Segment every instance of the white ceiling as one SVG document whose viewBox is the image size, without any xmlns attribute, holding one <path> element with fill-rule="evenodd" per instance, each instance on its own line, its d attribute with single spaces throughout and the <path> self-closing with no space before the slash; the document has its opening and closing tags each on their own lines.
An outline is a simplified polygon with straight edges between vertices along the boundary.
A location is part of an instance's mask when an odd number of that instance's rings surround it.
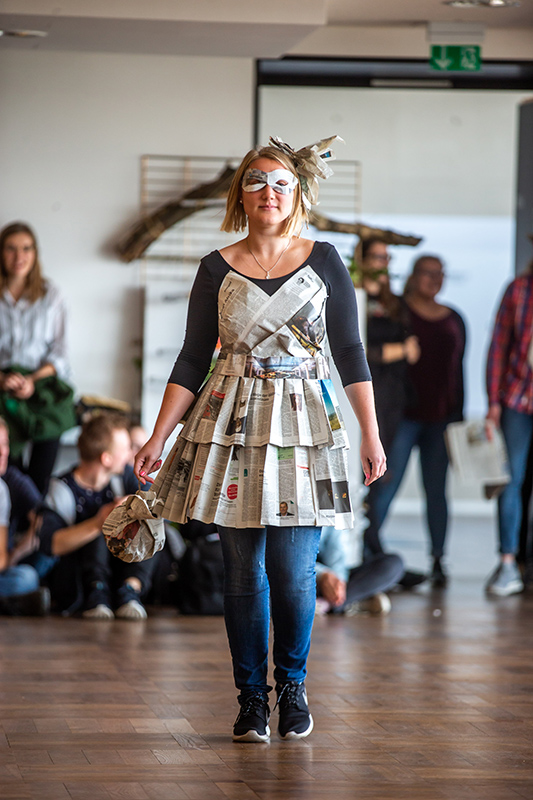
<svg viewBox="0 0 533 800">
<path fill-rule="evenodd" d="M 275 58 L 290 50 L 293 46 L 315 30 L 316 26 L 303 24 L 262 23 L 230 23 L 214 21 L 116 19 L 97 17 L 52 17 L 29 15 L 0 15 L 0 29 L 9 30 L 26 29 L 44 31 L 49 34 L 43 39 L 22 39 L 5 36 L 0 37 L 0 49 L 32 49 L 62 51 L 93 51 L 98 52 L 198 56 L 218 56 L 260 58 Z"/>
<path fill-rule="evenodd" d="M 533 27 L 533 0 L 522 0 L 520 7 L 498 8 L 479 8 L 461 9 L 449 7 L 440 0 L 327 0 L 328 25 L 348 25 L 391 24 L 406 25 L 415 23 L 459 21 L 483 23 L 489 27 L 506 28 Z"/>
<path fill-rule="evenodd" d="M 495 8 L 453 9 L 443 4 L 441 0 L 282 0 L 246 0 L 197 0 L 193 5 L 185 0 L 146 0 L 139 6 L 135 0 L 122 1 L 108 0 L 103 4 L 98 0 L 63 0 L 61 6 L 46 0 L 0 0 L 0 29 L 33 29 L 47 31 L 48 37 L 41 39 L 17 39 L 5 36 L 0 37 L 0 49 L 66 50 L 211 56 L 276 57 L 286 54 L 303 43 L 310 34 L 336 27 L 360 29 L 396 26 L 405 30 L 434 21 L 459 21 L 484 23 L 488 28 L 533 30 L 533 0 L 523 0 L 518 8 Z"/>
</svg>

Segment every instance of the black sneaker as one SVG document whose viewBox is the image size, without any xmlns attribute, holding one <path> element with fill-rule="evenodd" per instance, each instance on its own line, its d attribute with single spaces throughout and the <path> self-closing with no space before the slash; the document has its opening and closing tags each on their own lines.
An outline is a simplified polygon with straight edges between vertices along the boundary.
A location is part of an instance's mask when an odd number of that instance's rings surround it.
<svg viewBox="0 0 533 800">
<path fill-rule="evenodd" d="M 433 563 L 433 567 L 432 572 L 430 578 L 433 588 L 445 588 L 448 582 L 448 578 L 446 573 L 444 569 L 440 558 L 435 558 Z"/>
<path fill-rule="evenodd" d="M 46 587 L 40 587 L 34 591 L 29 593 L 0 598 L 0 613 L 10 616 L 37 616 L 42 617 L 47 615 L 50 611 L 50 590 Z"/>
<path fill-rule="evenodd" d="M 410 590 L 414 588 L 427 580 L 427 576 L 425 574 L 410 570 L 405 570 L 403 577 L 399 580 L 397 585 L 403 589 Z"/>
<path fill-rule="evenodd" d="M 268 724 L 270 716 L 270 710 L 267 696 L 261 692 L 257 692 L 243 697 L 241 694 L 238 699 L 241 709 L 234 724 L 233 731 L 233 741 L 248 742 L 268 742 L 270 737 L 270 729 Z"/>
<path fill-rule="evenodd" d="M 313 719 L 309 711 L 306 692 L 304 683 L 289 682 L 285 684 L 276 684 L 277 701 L 276 705 L 279 709 L 278 733 L 282 739 L 288 739 L 303 738 L 310 734 L 313 728 Z"/>
</svg>

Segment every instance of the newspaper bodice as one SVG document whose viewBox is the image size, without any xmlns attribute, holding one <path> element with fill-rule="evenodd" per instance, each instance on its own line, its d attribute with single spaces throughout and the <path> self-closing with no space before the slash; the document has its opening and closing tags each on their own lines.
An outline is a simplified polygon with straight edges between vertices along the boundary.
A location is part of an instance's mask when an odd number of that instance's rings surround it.
<svg viewBox="0 0 533 800">
<path fill-rule="evenodd" d="M 347 438 L 324 351 L 326 340 L 326 286 L 310 266 L 296 272 L 271 297 L 246 277 L 232 271 L 226 275 L 219 290 L 218 307 L 221 352 L 213 373 L 196 401 L 187 420 L 153 487 L 165 501 L 164 517 L 182 522 L 188 517 L 232 527 L 256 527 L 264 525 L 336 525 L 343 528 L 351 526 L 346 460 Z"/>
<path fill-rule="evenodd" d="M 281 355 L 307 358 L 322 352 L 325 341 L 325 306 L 327 298 L 327 290 L 321 278 L 308 266 L 293 275 L 271 296 L 244 276 L 233 272 L 227 274 L 220 288 L 218 306 L 221 354 L 228 353 L 230 362 L 238 365 L 244 355 L 252 353 L 259 357 L 271 357 Z"/>
</svg>

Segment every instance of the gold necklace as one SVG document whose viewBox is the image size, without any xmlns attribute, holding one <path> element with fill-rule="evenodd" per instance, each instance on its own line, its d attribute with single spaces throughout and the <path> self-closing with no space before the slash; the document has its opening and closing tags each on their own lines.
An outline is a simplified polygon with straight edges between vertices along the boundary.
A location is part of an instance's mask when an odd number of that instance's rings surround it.
<svg viewBox="0 0 533 800">
<path fill-rule="evenodd" d="M 268 270 L 262 265 L 253 252 L 250 247 L 248 243 L 248 239 L 245 240 L 247 248 L 250 253 L 258 265 L 263 271 L 265 273 L 266 279 L 270 279 L 270 272 L 275 269 L 278 264 L 283 256 L 289 248 L 292 242 L 292 237 L 291 237 L 286 247 L 285 247 L 276 261 Z"/>
</svg>

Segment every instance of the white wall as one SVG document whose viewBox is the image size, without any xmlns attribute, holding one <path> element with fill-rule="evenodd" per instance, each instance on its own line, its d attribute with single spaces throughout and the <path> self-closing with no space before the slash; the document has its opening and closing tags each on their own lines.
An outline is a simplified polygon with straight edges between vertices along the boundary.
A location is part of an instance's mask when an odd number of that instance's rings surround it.
<svg viewBox="0 0 533 800">
<path fill-rule="evenodd" d="M 336 148 L 337 158 L 359 160 L 362 164 L 362 222 L 424 237 L 418 248 L 394 247 L 391 273 L 400 276 L 395 286 L 399 290 L 414 258 L 422 252 L 434 252 L 445 258 L 448 276 L 441 298 L 457 307 L 466 317 L 469 336 L 467 356 L 467 410 L 470 415 L 484 414 L 485 402 L 483 374 L 486 350 L 496 304 L 513 271 L 517 106 L 528 95 L 512 92 L 425 90 L 330 89 L 314 88 L 265 87 L 261 90 L 260 141 L 273 132 L 298 147 L 335 132 L 344 138 L 347 145 Z"/>
<path fill-rule="evenodd" d="M 141 379 L 132 359 L 139 355 L 142 331 L 139 266 L 122 264 L 113 254 L 112 246 L 139 213 L 139 159 L 145 153 L 188 155 L 240 155 L 250 147 L 252 135 L 253 97 L 253 65 L 250 60 L 183 57 L 4 51 L 0 53 L 0 227 L 18 218 L 27 221 L 38 231 L 45 273 L 61 287 L 70 308 L 70 353 L 78 391 L 104 394 L 137 403 Z"/>
<path fill-rule="evenodd" d="M 442 215 L 510 215 L 514 210 L 514 182 L 517 111 L 519 101 L 532 95 L 509 91 L 423 90 L 348 88 L 285 87 L 265 86 L 260 90 L 260 140 L 275 132 L 297 146 L 336 132 L 345 139 L 345 144 L 336 148 L 337 158 L 361 160 L 363 171 L 363 204 L 365 213 L 392 213 Z"/>
</svg>

